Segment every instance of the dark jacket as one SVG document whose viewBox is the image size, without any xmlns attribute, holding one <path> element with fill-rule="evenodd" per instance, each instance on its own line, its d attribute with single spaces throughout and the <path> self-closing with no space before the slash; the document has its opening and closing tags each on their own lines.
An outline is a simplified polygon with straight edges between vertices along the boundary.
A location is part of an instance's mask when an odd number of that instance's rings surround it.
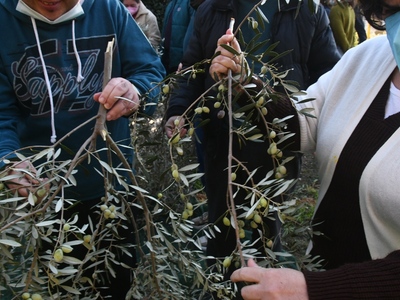
<svg viewBox="0 0 400 300">
<path fill-rule="evenodd" d="M 331 69 L 340 58 L 329 23 L 329 19 L 321 4 L 318 10 L 314 15 L 307 7 L 300 9 L 296 18 L 298 1 L 294 0 L 288 4 L 283 0 L 281 0 L 281 9 L 272 20 L 272 42 L 280 41 L 275 51 L 281 53 L 288 50 L 293 49 L 289 54 L 283 56 L 279 62 L 286 69 L 293 68 L 286 78 L 298 82 L 301 88 L 305 89 L 323 74 Z M 187 67 L 213 56 L 216 48 L 218 38 L 226 33 L 231 17 L 236 17 L 235 0 L 207 0 L 199 7 L 196 14 L 196 22 L 191 42 L 182 59 L 183 66 Z M 207 63 L 204 76 L 197 76 L 198 80 L 190 81 L 189 85 L 181 84 L 179 94 L 172 97 L 167 113 L 167 117 L 182 114 L 192 102 L 215 82 L 208 74 L 209 65 Z M 307 1 L 303 1 L 301 5 L 307 6 Z"/>
<path fill-rule="evenodd" d="M 162 45 L 164 49 L 163 50 L 162 61 L 166 69 L 168 74 L 176 71 L 181 60 L 184 50 L 184 39 L 191 19 L 194 15 L 195 11 L 191 5 L 189 0 L 171 0 L 167 6 L 165 11 L 162 32 L 162 37 L 164 40 Z"/>
<path fill-rule="evenodd" d="M 296 80 L 304 89 L 321 75 L 332 68 L 339 58 L 334 39 L 325 10 L 321 5 L 316 13 L 312 14 L 307 6 L 302 8 L 295 19 L 297 0 L 293 1 L 288 5 L 282 0 L 281 5 L 281 11 L 277 12 L 272 22 L 273 41 L 281 41 L 275 52 L 280 53 L 291 49 L 295 49 L 279 62 L 284 65 L 284 69 L 293 68 L 287 79 Z M 227 165 L 229 135 L 227 113 L 224 119 L 217 118 L 217 114 L 220 109 L 215 109 L 212 104 L 205 103 L 210 109 L 210 113 L 204 116 L 210 121 L 204 127 L 204 138 L 203 143 L 205 174 L 205 183 L 208 200 L 208 213 L 209 222 L 216 222 L 217 226 L 221 216 L 227 211 L 226 199 L 227 179 L 226 169 Z M 190 66 L 214 55 L 218 40 L 227 30 L 231 17 L 236 18 L 235 0 L 207 0 L 197 9 L 193 35 L 182 61 L 184 68 Z M 209 64 L 204 64 L 205 72 L 196 74 L 196 79 L 179 78 L 178 82 L 179 86 L 174 91 L 169 101 L 166 117 L 183 114 L 186 110 L 198 97 L 216 83 L 209 74 Z M 261 180 L 273 167 L 272 159 L 267 153 L 268 143 L 239 142 L 234 134 L 233 151 L 235 158 L 244 163 L 249 172 L 258 169 L 253 178 L 254 182 Z M 228 230 L 226 226 L 219 226 L 221 231 L 216 238 L 208 241 L 207 253 L 214 256 L 223 257 L 231 254 L 236 245 L 234 230 Z M 298 176 L 299 168 L 297 161 L 293 160 L 286 165 L 288 172 L 288 177 L 292 178 Z M 248 177 L 248 173 L 238 170 L 236 182 L 244 183 Z M 279 224 L 269 224 L 271 236 L 277 236 L 279 229 Z M 246 196 L 243 190 L 234 198 L 237 203 L 243 202 Z"/>
</svg>

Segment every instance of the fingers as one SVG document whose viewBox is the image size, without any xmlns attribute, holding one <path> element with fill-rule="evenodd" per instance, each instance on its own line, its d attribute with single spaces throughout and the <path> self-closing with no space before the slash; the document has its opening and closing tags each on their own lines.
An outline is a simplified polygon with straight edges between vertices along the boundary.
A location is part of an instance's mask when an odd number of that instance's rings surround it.
<svg viewBox="0 0 400 300">
<path fill-rule="evenodd" d="M 181 116 L 173 116 L 169 118 L 164 126 L 167 137 L 170 138 L 174 135 L 179 131 L 180 131 L 180 135 L 181 137 L 185 135 L 186 133 L 186 129 L 184 129 L 185 121 Z"/>
<path fill-rule="evenodd" d="M 263 270 L 262 268 L 256 268 L 253 266 L 249 267 L 245 267 L 234 271 L 231 276 L 231 280 L 234 282 L 242 281 L 249 282 L 259 282 L 260 278 L 261 278 Z"/>
<path fill-rule="evenodd" d="M 249 259 L 247 264 L 249 268 L 250 267 L 259 267 L 253 259 Z"/>
<path fill-rule="evenodd" d="M 241 67 L 240 57 L 220 46 L 221 45 L 225 45 L 230 44 L 236 51 L 240 53 L 241 51 L 240 47 L 236 39 L 231 32 L 229 28 L 226 34 L 221 37 L 218 41 L 218 46 L 215 52 L 221 53 L 213 59 L 210 68 L 210 75 L 217 81 L 227 76 L 229 70 L 232 70 L 233 73 L 240 73 Z"/>
<path fill-rule="evenodd" d="M 221 79 L 226 77 L 228 73 L 228 70 L 232 70 L 233 73 L 238 73 L 240 72 L 240 68 L 239 64 L 236 63 L 235 60 L 226 57 L 221 54 L 213 59 L 212 63 L 210 67 L 210 73 L 213 78 L 217 81 Z"/>
<path fill-rule="evenodd" d="M 119 77 L 111 79 L 101 93 L 96 94 L 94 97 L 95 100 L 104 105 L 104 107 L 108 110 L 107 115 L 107 121 L 115 120 L 122 116 L 129 116 L 139 108 L 140 102 L 139 96 L 137 91 L 133 85 L 128 80 Z"/>
<path fill-rule="evenodd" d="M 45 197 L 47 193 L 50 188 L 50 184 L 48 183 L 48 179 L 38 178 L 36 172 L 38 171 L 28 162 L 21 162 L 9 168 L 8 174 L 13 178 L 6 182 L 7 187 L 12 191 L 17 191 L 19 196 L 23 197 L 27 197 L 31 194 L 35 195 L 36 199 L 40 201 Z"/>
</svg>

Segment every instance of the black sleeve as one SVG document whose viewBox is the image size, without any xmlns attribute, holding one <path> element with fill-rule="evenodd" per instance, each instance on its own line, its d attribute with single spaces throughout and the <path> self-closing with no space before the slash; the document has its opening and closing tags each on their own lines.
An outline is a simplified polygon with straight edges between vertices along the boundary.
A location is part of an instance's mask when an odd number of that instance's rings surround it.
<svg viewBox="0 0 400 300">
<path fill-rule="evenodd" d="M 348 264 L 336 269 L 325 271 L 317 272 L 303 271 L 306 280 L 309 298 L 310 300 L 349 299 L 399 299 L 400 295 L 400 249 L 393 252 L 383 259 L 372 260 L 367 262 L 354 264 Z"/>
</svg>

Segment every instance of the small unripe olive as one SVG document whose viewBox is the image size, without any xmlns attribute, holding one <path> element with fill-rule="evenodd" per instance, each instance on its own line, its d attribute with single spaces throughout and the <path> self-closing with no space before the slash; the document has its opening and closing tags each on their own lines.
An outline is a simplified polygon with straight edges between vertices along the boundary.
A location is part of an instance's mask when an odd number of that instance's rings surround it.
<svg viewBox="0 0 400 300">
<path fill-rule="evenodd" d="M 72 252 L 73 248 L 69 245 L 63 245 L 61 248 L 64 253 L 68 253 Z"/>
<path fill-rule="evenodd" d="M 231 176 L 231 181 L 235 181 L 237 176 L 236 173 L 232 173 Z"/>
<path fill-rule="evenodd" d="M 253 218 L 255 214 L 253 211 L 252 213 L 247 216 L 246 219 L 250 220 L 253 219 Z"/>
<path fill-rule="evenodd" d="M 36 293 L 37 294 L 33 294 L 31 297 L 32 300 L 42 300 L 43 299 L 41 295 Z"/>
<path fill-rule="evenodd" d="M 253 29 L 257 29 L 258 27 L 258 22 L 256 21 L 252 21 L 252 27 Z"/>
<path fill-rule="evenodd" d="M 277 154 L 278 150 L 276 143 L 271 143 L 267 151 L 269 153 L 267 154 L 273 155 Z"/>
<path fill-rule="evenodd" d="M 23 300 L 26 300 L 30 298 L 30 293 L 26 292 L 24 293 L 23 293 L 21 297 L 22 297 Z"/>
<path fill-rule="evenodd" d="M 221 102 L 218 101 L 214 103 L 214 108 L 219 108 L 221 106 Z"/>
<path fill-rule="evenodd" d="M 170 140 L 170 144 L 175 144 L 179 142 L 180 140 L 180 134 L 178 133 L 174 135 Z"/>
<path fill-rule="evenodd" d="M 70 226 L 71 227 L 69 223 L 66 223 L 65 225 L 64 223 L 63 230 L 66 231 L 70 230 Z"/>
<path fill-rule="evenodd" d="M 269 138 L 274 139 L 276 137 L 276 133 L 273 129 L 271 132 L 270 130 Z"/>
<path fill-rule="evenodd" d="M 264 103 L 265 102 L 264 97 L 261 96 L 257 101 L 256 104 L 257 107 L 261 107 Z"/>
<path fill-rule="evenodd" d="M 180 147 L 176 147 L 177 154 L 181 156 L 185 153 L 184 152 L 182 148 Z"/>
<path fill-rule="evenodd" d="M 202 107 L 203 114 L 204 113 L 209 113 L 210 111 L 211 110 L 207 107 L 206 106 Z"/>
<path fill-rule="evenodd" d="M 283 175 L 285 175 L 287 172 L 287 170 L 285 166 L 284 165 L 280 165 L 277 169 L 277 171 Z"/>
<path fill-rule="evenodd" d="M 266 74 L 268 69 L 264 64 L 261 68 L 261 72 L 260 70 L 261 74 Z"/>
<path fill-rule="evenodd" d="M 182 219 L 184 219 L 184 220 L 188 219 L 189 215 L 188 211 L 186 210 L 185 209 L 182 213 Z"/>
<path fill-rule="evenodd" d="M 198 107 L 194 110 L 196 114 L 201 114 L 203 111 L 202 107 Z"/>
<path fill-rule="evenodd" d="M 170 90 L 169 85 L 165 84 L 162 88 L 162 92 L 165 94 L 168 94 Z"/>
<path fill-rule="evenodd" d="M 55 262 L 60 263 L 63 259 L 63 250 L 61 249 L 57 249 L 54 254 L 54 258 Z"/>
<path fill-rule="evenodd" d="M 173 170 L 172 174 L 173 178 L 177 179 L 178 177 L 179 179 L 179 174 L 178 170 Z"/>
<path fill-rule="evenodd" d="M 226 226 L 230 226 L 231 224 L 230 220 L 228 219 L 230 218 L 224 217 L 223 220 L 223 224 Z"/>
<path fill-rule="evenodd" d="M 83 242 L 90 243 L 92 236 L 90 235 L 85 235 L 83 239 L 85 241 Z"/>
<path fill-rule="evenodd" d="M 41 188 L 37 190 L 36 193 L 39 198 L 43 198 L 46 194 L 47 192 L 45 188 Z"/>
<path fill-rule="evenodd" d="M 239 238 L 243 239 L 244 237 L 245 239 L 245 233 L 244 229 L 240 228 L 242 229 L 239 229 Z"/>
<path fill-rule="evenodd" d="M 226 257 L 223 262 L 223 267 L 225 268 L 229 268 L 231 264 L 232 258 L 230 257 Z"/>
<path fill-rule="evenodd" d="M 255 214 L 253 218 L 253 221 L 259 224 L 261 223 L 262 219 L 260 215 L 259 214 Z"/>
<path fill-rule="evenodd" d="M 263 197 L 260 199 L 260 203 L 261 207 L 265 208 L 268 204 L 267 200 Z"/>
<path fill-rule="evenodd" d="M 104 214 L 104 216 L 107 220 L 109 218 L 112 212 L 110 211 L 112 210 L 107 209 L 103 212 Z"/>
<path fill-rule="evenodd" d="M 190 210 L 193 210 L 193 204 L 189 202 L 186 203 L 186 208 Z"/>
<path fill-rule="evenodd" d="M 261 111 L 264 116 L 267 115 L 268 111 L 266 107 L 262 107 Z"/>
</svg>

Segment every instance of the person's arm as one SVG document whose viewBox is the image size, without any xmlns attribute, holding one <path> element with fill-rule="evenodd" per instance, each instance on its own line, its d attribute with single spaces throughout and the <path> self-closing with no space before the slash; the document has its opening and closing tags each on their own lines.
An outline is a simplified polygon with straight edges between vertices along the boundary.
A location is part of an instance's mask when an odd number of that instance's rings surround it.
<svg viewBox="0 0 400 300">
<path fill-rule="evenodd" d="M 393 252 L 383 259 L 372 260 L 367 262 L 354 264 L 347 264 L 339 268 L 332 270 L 320 272 L 303 271 L 306 282 L 310 300 L 341 299 L 398 299 L 400 294 L 400 249 Z"/>
<path fill-rule="evenodd" d="M 230 279 L 235 282 L 246 282 L 246 284 L 241 290 L 241 294 L 244 300 L 250 299 L 267 300 L 267 299 L 286 300 L 308 300 L 307 287 L 303 274 L 299 271 L 288 268 L 261 268 L 251 259 L 249 259 L 247 267 L 244 267 L 233 272 Z"/>
<path fill-rule="evenodd" d="M 307 64 L 309 71 L 310 80 L 309 83 L 312 84 L 316 82 L 321 75 L 332 69 L 335 64 L 340 60 L 341 56 L 337 50 L 335 39 L 331 28 L 329 23 L 329 19 L 325 9 L 320 5 L 315 15 L 316 24 L 315 25 L 315 29 L 310 48 L 309 59 L 307 60 Z"/>
<path fill-rule="evenodd" d="M 47 187 L 44 180 L 44 179 L 36 177 L 36 170 L 30 161 L 21 161 L 12 153 L 21 148 L 20 141 L 18 135 L 17 127 L 18 121 L 22 118 L 21 109 L 17 104 L 15 93 L 7 78 L 4 67 L 0 65 L 0 91 L 1 95 L 0 108 L 0 169 L 5 172 L 4 175 L 15 175 L 16 179 L 10 179 L 7 183 L 8 189 L 18 191 L 19 196 L 26 197 L 28 196 L 30 192 L 34 193 L 43 186 Z M 10 163 L 6 165 L 5 159 L 10 161 Z M 26 170 L 24 172 L 20 170 Z"/>
<path fill-rule="evenodd" d="M 229 28 L 225 34 L 218 41 L 218 46 L 215 51 L 220 53 L 220 55 L 216 56 L 213 60 L 210 67 L 210 75 L 216 80 L 227 77 L 229 69 L 231 70 L 233 75 L 241 74 L 242 85 L 251 84 L 254 86 L 247 93 L 243 90 L 238 89 L 234 92 L 238 94 L 236 98 L 239 105 L 243 107 L 244 106 L 251 103 L 251 95 L 259 92 L 263 89 L 269 89 L 264 93 L 275 92 L 269 87 L 265 87 L 261 80 L 254 76 L 250 78 L 246 77 L 245 73 L 242 69 L 244 56 L 235 55 L 219 45 L 224 44 L 229 44 L 239 53 L 241 53 L 241 49 L 236 37 L 235 39 L 232 32 Z M 300 127 L 296 109 L 290 99 L 285 95 L 282 94 L 277 101 L 271 101 L 266 104 L 268 112 L 264 117 L 267 122 L 272 122 L 274 118 L 284 118 L 291 115 L 294 116 L 286 121 L 288 131 L 295 133 L 293 139 L 289 139 L 285 144 L 290 145 L 290 149 L 295 151 L 300 149 Z M 253 121 L 264 134 L 265 132 L 265 127 L 261 118 L 256 114 L 252 115 Z"/>
<path fill-rule="evenodd" d="M 107 114 L 107 120 L 114 120 L 121 116 L 127 116 L 135 111 L 139 108 L 144 114 L 151 115 L 154 113 L 160 94 L 159 84 L 163 79 L 165 75 L 165 70 L 157 53 L 149 43 L 143 32 L 138 25 L 128 13 L 123 14 L 116 12 L 115 15 L 117 25 L 115 30 L 117 35 L 117 40 L 118 60 L 121 70 L 119 76 L 110 81 L 109 85 L 113 85 L 103 91 L 105 99 L 101 100 L 102 96 L 97 95 L 95 99 L 110 109 Z M 131 100 L 131 102 L 114 97 L 119 96 Z M 110 108 L 116 108 L 115 110 Z"/>
<path fill-rule="evenodd" d="M 17 132 L 17 125 L 20 118 L 22 118 L 20 110 L 18 106 L 15 94 L 13 88 L 8 80 L 4 66 L 0 65 L 0 111 L 0 168 L 4 167 L 3 159 L 6 155 L 8 159 L 13 157 L 8 155 L 21 147 L 19 138 Z"/>
<path fill-rule="evenodd" d="M 243 287 L 241 293 L 244 299 L 294 299 L 298 300 L 305 299 L 313 300 L 340 299 L 398 299 L 400 294 L 400 249 L 393 252 L 383 259 L 372 260 L 364 263 L 348 264 L 336 269 L 325 271 L 305 271 L 301 272 L 291 269 L 274 269 L 260 268 L 250 259 L 248 266 L 235 271 L 231 276 L 231 280 L 235 282 L 243 281 L 251 284 Z"/>
<path fill-rule="evenodd" d="M 192 104 L 198 99 L 200 95 L 206 91 L 206 80 L 209 79 L 207 63 L 199 66 L 200 68 L 204 68 L 206 72 L 198 72 L 194 79 L 192 75 L 189 71 L 184 75 L 179 76 L 174 87 L 171 91 L 167 109 L 165 115 L 167 122 L 165 127 L 167 135 L 170 137 L 177 129 L 174 123 L 175 119 L 185 113 Z M 216 45 L 216 41 L 212 40 L 211 31 L 215 30 L 218 31 L 219 29 L 211 27 L 211 24 L 205 24 L 202 16 L 206 16 L 208 9 L 204 12 L 197 13 L 194 22 L 192 33 L 192 37 L 185 50 L 182 59 L 182 69 L 184 70 L 211 57 L 215 48 L 213 48 L 211 54 L 206 51 L 208 48 L 206 44 L 209 43 Z"/>
</svg>

